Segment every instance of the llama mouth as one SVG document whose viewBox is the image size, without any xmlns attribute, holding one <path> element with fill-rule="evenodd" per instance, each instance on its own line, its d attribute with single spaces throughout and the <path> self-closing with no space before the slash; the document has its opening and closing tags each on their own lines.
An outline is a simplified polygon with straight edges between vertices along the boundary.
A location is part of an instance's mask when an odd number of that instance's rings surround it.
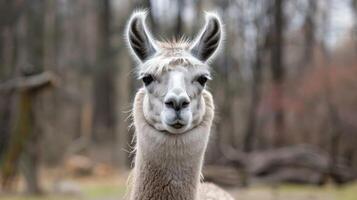
<svg viewBox="0 0 357 200">
<path fill-rule="evenodd" d="M 170 125 L 172 127 L 176 129 L 181 129 L 184 125 L 178 122 L 177 123 Z"/>
</svg>

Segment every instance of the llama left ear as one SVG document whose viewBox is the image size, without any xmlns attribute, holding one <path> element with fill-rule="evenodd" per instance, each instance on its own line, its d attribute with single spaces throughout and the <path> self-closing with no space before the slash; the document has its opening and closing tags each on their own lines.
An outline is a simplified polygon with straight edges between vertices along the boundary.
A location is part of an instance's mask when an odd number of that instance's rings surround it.
<svg viewBox="0 0 357 200">
<path fill-rule="evenodd" d="M 217 53 L 220 46 L 222 42 L 224 33 L 222 24 L 220 19 L 216 14 L 210 13 L 206 13 L 206 23 L 204 27 L 199 35 L 194 41 L 193 45 L 191 47 L 191 54 L 200 60 L 204 62 L 205 62 L 213 58 L 216 53 Z"/>
<path fill-rule="evenodd" d="M 146 11 L 138 11 L 133 13 L 128 23 L 126 33 L 126 37 L 130 48 L 132 52 L 135 56 L 140 62 L 144 62 L 146 60 L 156 52 L 157 50 L 154 39 L 152 39 L 151 34 L 148 30 L 147 30 L 145 21 L 147 13 Z"/>
</svg>

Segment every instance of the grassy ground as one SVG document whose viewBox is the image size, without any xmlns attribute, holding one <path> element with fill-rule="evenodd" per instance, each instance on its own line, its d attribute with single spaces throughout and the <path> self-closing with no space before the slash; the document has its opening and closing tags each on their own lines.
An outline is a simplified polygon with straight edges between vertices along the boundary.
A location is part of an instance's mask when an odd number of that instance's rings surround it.
<svg viewBox="0 0 357 200">
<path fill-rule="evenodd" d="M 231 191 L 238 200 L 357 200 L 357 183 L 356 183 L 337 188 L 338 187 L 333 186 L 325 186 L 321 187 L 313 186 L 289 185 L 285 185 L 274 187 L 265 186 L 255 187 L 244 189 L 240 189 Z"/>
<path fill-rule="evenodd" d="M 273 187 L 265 186 L 256 186 L 248 188 L 230 189 L 229 191 L 235 196 L 237 200 L 314 200 L 357 200 L 357 182 L 338 188 L 331 185 L 321 187 L 311 186 L 289 185 L 285 185 Z M 8 195 L 0 194 L 0 200 L 120 200 L 126 192 L 126 178 L 122 178 L 117 176 L 111 176 L 109 177 L 73 179 L 69 181 L 75 184 L 80 188 L 80 193 L 76 195 L 70 195 L 56 194 L 51 188 L 49 182 L 45 183 L 47 191 L 52 191 L 46 195 L 37 197 L 33 197 L 19 194 Z"/>
<path fill-rule="evenodd" d="M 30 196 L 23 194 L 6 194 L 0 195 L 0 200 L 112 200 L 116 199 L 117 200 L 122 198 L 125 194 L 126 187 L 115 184 L 112 185 L 108 184 L 85 184 L 81 186 L 81 190 L 80 194 L 62 194 L 54 192 L 49 192 L 44 195 L 38 196 Z"/>
</svg>

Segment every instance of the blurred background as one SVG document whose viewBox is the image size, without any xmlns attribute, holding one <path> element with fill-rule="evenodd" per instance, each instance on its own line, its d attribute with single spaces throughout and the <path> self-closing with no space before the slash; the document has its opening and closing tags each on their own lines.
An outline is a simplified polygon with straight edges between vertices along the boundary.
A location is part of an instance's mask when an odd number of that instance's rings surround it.
<svg viewBox="0 0 357 200">
<path fill-rule="evenodd" d="M 96 199 L 100 200 L 119 199 L 125 194 L 127 177 L 132 167 L 132 156 L 134 128 L 130 128 L 130 113 L 133 96 L 142 83 L 135 79 L 134 68 L 135 64 L 129 55 L 123 35 L 126 23 L 131 13 L 137 8 L 149 8 L 147 23 L 157 39 L 172 38 L 186 36 L 192 39 L 204 23 L 204 10 L 214 10 L 220 15 L 225 25 L 226 39 L 222 52 L 212 64 L 213 80 L 209 84 L 217 108 L 215 121 L 203 172 L 206 181 L 212 181 L 226 188 L 238 199 L 294 199 L 357 200 L 357 82 L 357 0 L 142 0 L 0 0 L 0 198 L 5 200 L 40 199 Z"/>
</svg>

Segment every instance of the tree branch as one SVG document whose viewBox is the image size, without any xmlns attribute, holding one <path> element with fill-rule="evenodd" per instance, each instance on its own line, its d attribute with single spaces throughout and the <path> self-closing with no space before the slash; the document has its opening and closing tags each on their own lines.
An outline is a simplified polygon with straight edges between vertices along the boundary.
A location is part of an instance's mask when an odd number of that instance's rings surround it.
<svg viewBox="0 0 357 200">
<path fill-rule="evenodd" d="M 44 73 L 29 76 L 27 77 L 18 77 L 1 84 L 0 85 L 0 92 L 20 91 L 32 90 L 51 86 L 52 87 L 57 86 L 59 82 L 57 76 L 50 72 L 42 72 Z"/>
</svg>

